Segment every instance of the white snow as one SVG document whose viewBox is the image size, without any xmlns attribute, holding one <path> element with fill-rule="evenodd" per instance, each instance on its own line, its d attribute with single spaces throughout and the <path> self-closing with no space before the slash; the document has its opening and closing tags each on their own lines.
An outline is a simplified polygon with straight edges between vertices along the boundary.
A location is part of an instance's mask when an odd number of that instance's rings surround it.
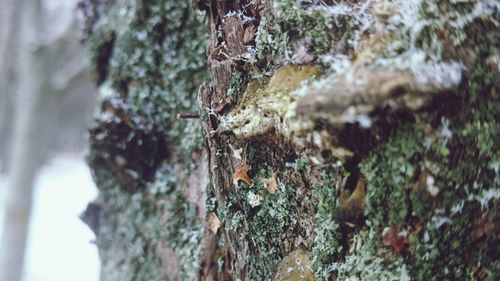
<svg viewBox="0 0 500 281">
<path fill-rule="evenodd" d="M 30 225 L 30 232 L 27 247 L 25 273 L 24 281 L 86 281 L 99 280 L 99 261 L 96 246 L 90 242 L 95 238 L 91 230 L 77 217 L 85 208 L 88 202 L 95 198 L 97 193 L 88 168 L 85 163 L 82 155 L 62 155 L 53 159 L 41 169 L 35 183 L 34 203 Z M 0 200 L 4 192 L 5 178 L 0 176 Z M 0 213 L 0 226 L 2 226 L 3 213 Z M 3 212 L 3 205 L 0 205 L 0 212 Z"/>
</svg>

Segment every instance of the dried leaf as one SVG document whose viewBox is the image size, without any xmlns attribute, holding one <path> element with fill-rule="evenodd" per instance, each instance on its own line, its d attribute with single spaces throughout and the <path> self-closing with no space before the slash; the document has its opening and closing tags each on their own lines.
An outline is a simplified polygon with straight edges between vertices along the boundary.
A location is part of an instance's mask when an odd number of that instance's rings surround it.
<svg viewBox="0 0 500 281">
<path fill-rule="evenodd" d="M 250 25 L 250 26 L 246 28 L 244 34 L 244 38 L 243 40 L 245 44 L 247 44 L 253 41 L 255 37 L 255 32 L 256 34 L 255 27 L 252 25 Z"/>
<path fill-rule="evenodd" d="M 233 183 L 236 185 L 240 180 L 244 182 L 245 184 L 250 185 L 252 184 L 252 180 L 250 178 L 247 173 L 252 168 L 247 164 L 244 165 L 238 169 L 236 171 L 233 176 Z"/>
<path fill-rule="evenodd" d="M 361 176 L 358 181 L 355 188 L 352 193 L 348 198 L 342 197 L 340 199 L 340 205 L 339 207 L 346 210 L 350 210 L 352 212 L 361 212 L 364 208 L 364 200 L 366 192 L 366 187 L 367 181 L 365 177 Z"/>
<path fill-rule="evenodd" d="M 426 171 L 422 171 L 418 176 L 417 180 L 410 185 L 409 184 L 408 189 L 418 191 L 425 189 L 426 189 L 427 185 L 427 178 L 429 175 Z"/>
<path fill-rule="evenodd" d="M 363 210 L 365 206 L 364 202 L 365 194 L 366 183 L 367 183 L 366 179 L 363 175 L 358 181 L 355 188 L 352 193 L 348 198 L 345 194 L 341 194 L 339 201 L 339 206 L 334 211 L 332 215 L 335 220 L 349 227 L 353 228 L 357 226 L 361 226 L 364 222 L 363 214 Z"/>
<path fill-rule="evenodd" d="M 277 180 L 275 173 L 273 173 L 271 177 L 262 179 L 262 183 L 264 184 L 266 188 L 269 193 L 274 194 L 278 191 L 278 187 Z"/>
<path fill-rule="evenodd" d="M 408 233 L 405 231 L 400 231 L 398 226 L 394 226 L 384 228 L 382 235 L 383 235 L 383 244 L 386 246 L 391 247 L 393 251 L 397 254 L 400 254 L 405 249 L 407 245 L 409 245 L 408 237 Z"/>
<path fill-rule="evenodd" d="M 473 231 L 474 237 L 478 239 L 486 235 L 492 231 L 495 227 L 495 224 L 489 221 L 485 215 L 483 215 L 479 217 L 474 219 L 474 229 Z"/>
<path fill-rule="evenodd" d="M 209 228 L 214 234 L 216 234 L 218 230 L 222 225 L 222 223 L 214 212 L 211 212 L 208 216 L 207 221 Z"/>
</svg>

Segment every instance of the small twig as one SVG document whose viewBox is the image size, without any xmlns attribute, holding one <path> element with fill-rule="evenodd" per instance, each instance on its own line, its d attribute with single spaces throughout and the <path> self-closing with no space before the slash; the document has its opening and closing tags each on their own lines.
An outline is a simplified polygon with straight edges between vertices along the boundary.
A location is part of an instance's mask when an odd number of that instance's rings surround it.
<svg viewBox="0 0 500 281">
<path fill-rule="evenodd" d="M 178 113 L 176 116 L 177 119 L 196 119 L 200 118 L 200 115 L 196 113 Z"/>
</svg>

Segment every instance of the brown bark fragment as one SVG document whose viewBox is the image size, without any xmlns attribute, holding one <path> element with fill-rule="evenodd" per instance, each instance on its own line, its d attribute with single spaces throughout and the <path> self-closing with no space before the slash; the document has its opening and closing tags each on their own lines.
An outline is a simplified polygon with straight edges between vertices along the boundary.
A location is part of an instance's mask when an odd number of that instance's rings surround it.
<svg viewBox="0 0 500 281">
<path fill-rule="evenodd" d="M 242 19 L 238 16 L 232 16 L 224 19 L 223 22 L 223 28 L 225 36 L 224 41 L 226 42 L 228 55 L 232 57 L 245 53 L 245 47 L 243 43 L 244 36 L 245 32 L 243 28 Z"/>
<path fill-rule="evenodd" d="M 213 234 L 216 234 L 218 230 L 222 225 L 222 223 L 214 212 L 212 212 L 208 215 L 207 222 L 208 226 L 210 230 L 211 230 Z"/>
<path fill-rule="evenodd" d="M 205 160 L 206 154 L 204 153 L 200 153 L 193 157 L 195 162 L 198 163 L 197 169 L 191 173 L 182 191 L 183 195 L 188 202 L 195 204 L 198 208 L 198 218 L 200 221 L 204 221 L 207 214 L 206 207 L 206 198 L 207 200 L 206 188 L 209 183 L 208 164 Z"/>
<path fill-rule="evenodd" d="M 213 234 L 209 231 L 205 231 L 205 235 L 201 242 L 203 255 L 202 255 L 200 264 L 201 272 L 199 280 L 202 281 L 213 281 L 217 280 L 217 266 L 215 260 L 215 251 L 217 246 L 218 236 Z"/>
<path fill-rule="evenodd" d="M 218 85 L 215 89 L 215 95 L 211 98 L 211 102 L 205 106 L 212 109 L 216 112 L 219 112 L 223 110 L 223 108 L 232 102 L 231 97 L 227 96 L 227 92 L 231 85 L 232 69 L 230 61 L 224 60 L 225 61 L 212 60 L 211 65 L 211 71 L 214 85 Z"/>
<path fill-rule="evenodd" d="M 254 40 L 256 34 L 256 30 L 254 26 L 252 25 L 251 25 L 245 29 L 244 37 L 243 39 L 243 43 L 248 44 Z"/>
</svg>

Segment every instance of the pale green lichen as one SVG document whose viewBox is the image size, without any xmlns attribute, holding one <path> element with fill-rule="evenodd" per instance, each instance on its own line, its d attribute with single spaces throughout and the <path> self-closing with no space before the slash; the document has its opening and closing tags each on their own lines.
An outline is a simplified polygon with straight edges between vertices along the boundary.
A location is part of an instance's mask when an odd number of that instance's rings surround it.
<svg viewBox="0 0 500 281">
<path fill-rule="evenodd" d="M 256 215 L 247 216 L 247 221 L 250 227 L 249 234 L 254 244 L 259 250 L 257 256 L 251 257 L 250 266 L 250 272 L 251 280 L 269 280 L 275 273 L 275 268 L 278 263 L 280 258 L 279 251 L 279 246 L 281 243 L 281 238 L 283 234 L 290 225 L 293 215 L 293 211 L 296 207 L 296 202 L 294 202 L 294 195 L 292 187 L 281 184 L 279 191 L 273 195 L 269 194 L 258 208 Z M 265 188 L 263 184 L 258 184 L 257 189 L 263 192 Z"/>
<path fill-rule="evenodd" d="M 280 247 L 284 233 L 290 228 L 293 222 L 292 219 L 297 207 L 297 203 L 294 199 L 295 191 L 289 184 L 279 182 L 277 191 L 274 195 L 267 190 L 263 180 L 271 177 L 271 172 L 266 169 L 260 169 L 252 180 L 252 186 L 244 186 L 241 184 L 237 194 L 230 196 L 228 204 L 226 204 L 227 210 L 219 210 L 223 213 L 226 213 L 230 218 L 231 223 L 230 227 L 234 230 L 240 230 L 244 223 L 249 225 L 247 234 L 250 239 L 251 246 L 254 250 L 254 254 L 247 257 L 249 266 L 249 276 L 250 280 L 271 280 L 275 273 L 276 266 L 281 259 L 280 252 Z M 260 197 L 260 204 L 252 206 L 248 200 L 248 194 L 253 194 Z"/>
<path fill-rule="evenodd" d="M 115 91 L 122 93 L 132 115 L 130 121 L 138 128 L 161 131 L 171 140 L 177 140 L 187 136 L 199 139 L 191 142 L 179 142 L 180 155 L 199 147 L 201 140 L 201 131 L 197 129 L 199 125 L 190 121 L 175 119 L 176 113 L 197 112 L 196 96 L 199 85 L 207 79 L 206 62 L 205 58 L 207 35 L 202 29 L 190 27 L 201 27 L 205 20 L 191 11 L 188 2 L 153 1 L 146 4 L 135 0 L 120 1 L 109 7 L 107 12 L 95 27 L 92 35 L 87 41 L 90 50 L 97 51 L 94 46 L 100 46 L 95 41 L 107 34 L 113 34 L 114 38 L 108 60 L 108 79 Z M 102 63 L 96 60 L 96 64 Z"/>
<path fill-rule="evenodd" d="M 334 178 L 329 174 L 323 171 L 323 185 L 315 187 L 315 196 L 318 200 L 316 216 L 315 215 L 316 220 L 314 244 L 310 256 L 312 267 L 318 280 L 328 280 L 331 273 L 329 269 L 331 262 L 335 259 L 341 248 L 339 240 L 341 234 L 339 228 L 338 222 L 333 219 L 332 215 L 337 205 L 336 201 L 337 197 L 333 182 Z"/>
<path fill-rule="evenodd" d="M 260 60 L 266 58 L 273 63 L 301 63 L 313 61 L 317 57 L 330 52 L 335 40 L 351 42 L 345 46 L 349 48 L 356 45 L 359 39 L 361 29 L 370 28 L 371 15 L 367 12 L 368 6 L 363 4 L 352 4 L 338 3 L 331 5 L 314 4 L 308 8 L 289 0 L 281 1 L 273 1 L 270 15 L 264 17 L 258 30 L 256 38 L 257 55 Z"/>
<path fill-rule="evenodd" d="M 148 185 L 147 190 L 151 192 L 129 194 L 123 191 L 106 172 L 97 171 L 96 178 L 100 193 L 98 202 L 102 202 L 102 209 L 97 236 L 97 242 L 102 260 L 102 271 L 108 280 L 142 280 L 146 281 L 163 280 L 162 266 L 165 261 L 159 260 L 158 249 L 160 241 L 173 250 L 180 260 L 179 276 L 180 280 L 192 280 L 197 278 L 201 249 L 200 242 L 204 231 L 202 226 L 197 220 L 197 208 L 191 203 L 186 202 L 179 193 L 180 187 L 176 177 L 175 167 L 169 167 L 158 173 L 154 181 Z M 166 222 L 163 214 L 169 214 Z"/>
<path fill-rule="evenodd" d="M 268 132 L 272 129 L 275 129 L 286 136 L 291 136 L 294 125 L 293 120 L 287 117 L 293 108 L 295 97 L 293 92 L 299 88 L 302 84 L 315 77 L 318 73 L 315 67 L 311 66 L 286 66 L 277 70 L 265 87 L 261 88 L 258 82 L 254 81 L 250 82 L 242 96 L 237 107 L 227 114 L 218 118 L 222 121 L 220 131 L 231 131 L 238 137 L 249 137 L 259 135 Z"/>
<path fill-rule="evenodd" d="M 434 140 L 432 146 L 424 145 L 422 134 L 423 129 L 413 125 L 401 130 L 386 144 L 364 162 L 361 169 L 368 179 L 365 213 L 368 225 L 375 235 L 380 235 L 382 228 L 393 225 L 405 225 L 410 228 L 416 228 L 410 222 L 425 221 L 424 230 L 409 237 L 413 248 L 412 254 L 404 259 L 413 280 L 434 280 L 463 279 L 470 275 L 478 274 L 469 263 L 471 251 L 478 255 L 473 258 L 481 261 L 483 274 L 487 280 L 495 280 L 496 263 L 491 251 L 495 248 L 494 243 L 499 239 L 492 233 L 478 232 L 477 228 L 495 221 L 495 211 L 499 204 L 498 191 L 495 183 L 498 183 L 498 172 L 491 169 L 492 159 L 498 159 L 498 150 L 491 147 L 491 140 L 500 133 L 499 127 L 487 125 L 483 127 L 487 129 L 474 135 L 470 135 L 471 125 L 466 123 L 465 127 L 455 127 L 449 128 L 453 133 L 452 139 L 445 143 Z M 433 180 L 424 182 L 427 187 L 420 187 L 415 181 L 415 176 L 431 172 Z M 434 143 L 440 147 L 444 145 L 449 147 L 449 153 L 435 154 Z M 488 147 L 495 152 L 484 155 L 480 150 Z M 478 235 L 484 236 L 486 240 L 479 244 L 472 242 L 478 239 Z M 458 165 L 450 163 L 449 158 L 459 157 Z M 435 158 L 415 161 L 421 157 L 431 157 Z M 432 191 L 430 184 L 437 188 L 437 193 Z M 471 223 L 470 214 L 475 214 Z"/>
<path fill-rule="evenodd" d="M 392 39 L 387 42 L 383 52 L 370 63 L 377 67 L 394 68 L 402 70 L 411 70 L 416 76 L 424 82 L 429 81 L 441 84 L 458 84 L 461 74 L 465 67 L 457 56 L 446 58 L 445 45 L 448 41 L 452 41 L 456 46 L 463 44 L 466 37 L 466 29 L 476 21 L 493 17 L 497 12 L 493 1 L 487 0 L 471 2 L 452 1 L 440 6 L 440 1 L 414 0 L 408 1 L 396 1 L 388 5 L 394 6 L 388 18 L 382 21 L 383 34 L 376 33 L 372 36 L 384 36 L 384 34 L 391 34 Z"/>
<path fill-rule="evenodd" d="M 164 234 L 164 238 L 167 244 L 180 258 L 180 272 L 179 276 L 180 280 L 196 280 L 199 276 L 198 268 L 200 267 L 200 260 L 202 252 L 200 243 L 204 233 L 203 226 L 197 220 L 197 207 L 193 204 L 179 199 L 183 195 L 177 194 L 177 200 L 163 202 L 166 206 L 165 211 L 169 216 Z"/>
<path fill-rule="evenodd" d="M 237 97 L 242 91 L 241 86 L 243 74 L 240 72 L 235 72 L 237 73 L 233 75 L 231 79 L 231 85 L 227 92 L 227 95 L 231 97 Z"/>
<path fill-rule="evenodd" d="M 101 180 L 97 182 L 100 188 L 107 188 L 100 193 L 99 200 L 103 202 L 114 202 L 102 206 L 102 212 L 99 221 L 99 226 L 96 238 L 102 263 L 102 274 L 109 280 L 162 280 L 161 266 L 160 261 L 156 253 L 156 244 L 162 232 L 163 224 L 157 215 L 155 208 L 146 202 L 141 194 L 130 195 L 121 191 L 120 187 L 110 181 L 105 182 Z"/>
<path fill-rule="evenodd" d="M 181 265 L 178 272 L 180 280 L 197 280 L 201 253 L 200 241 L 203 234 L 203 228 L 197 217 L 197 207 L 186 201 L 180 190 L 189 172 L 195 168 L 192 163 L 192 152 L 201 148 L 202 144 L 201 128 L 197 120 L 176 119 L 176 113 L 197 113 L 196 97 L 199 86 L 208 76 L 206 66 L 206 42 L 208 38 L 204 29 L 205 19 L 191 12 L 191 4 L 186 1 L 151 1 L 125 0 L 106 3 L 98 17 L 86 44 L 91 53 L 93 67 L 104 80 L 102 102 L 113 106 L 121 115 L 117 120 L 127 125 L 116 124 L 117 128 L 131 129 L 123 135 L 109 136 L 123 151 L 134 149 L 133 153 L 145 163 L 159 161 L 159 165 L 152 165 L 151 178 L 138 184 L 134 190 L 124 191 L 125 187 L 118 184 L 118 175 L 104 171 L 110 167 L 99 166 L 98 162 L 92 161 L 95 177 L 100 193 L 98 202 L 102 209 L 97 241 L 103 264 L 103 276 L 108 280 L 164 280 L 163 263 L 170 261 L 159 260 L 159 246 L 168 247 L 173 250 Z M 168 142 L 169 152 L 151 157 L 147 152 L 154 149 L 140 139 L 131 147 L 130 140 L 136 132 L 154 135 L 159 143 Z M 96 117 L 99 125 L 106 124 L 106 118 L 114 118 L 109 111 Z M 174 153 L 179 156 L 175 165 L 169 163 L 168 156 Z M 89 159 L 96 159 L 95 154 L 103 151 L 91 151 Z M 124 133 L 118 129 L 112 133 Z M 132 174 L 136 171 L 126 171 Z"/>
<path fill-rule="evenodd" d="M 402 257 L 393 257 L 388 251 L 384 250 L 377 252 L 369 241 L 369 236 L 366 230 L 353 237 L 351 246 L 344 262 L 339 262 L 333 263 L 329 268 L 329 272 L 337 272 L 337 280 L 350 281 L 375 280 L 398 281 L 408 281 L 413 280 L 407 267 L 404 263 Z"/>
<path fill-rule="evenodd" d="M 372 228 L 376 229 L 380 231 L 383 225 L 387 225 L 396 224 L 404 222 L 411 213 L 407 202 L 405 185 L 409 179 L 414 177 L 414 174 L 417 168 L 417 164 L 412 160 L 418 152 L 422 151 L 424 145 L 421 143 L 422 135 L 421 131 L 412 127 L 408 127 L 400 130 L 399 135 L 390 140 L 384 147 L 380 153 L 374 152 L 373 157 L 369 157 L 361 166 L 361 172 L 368 180 L 366 199 L 366 206 L 365 213 L 368 218 L 368 225 Z M 387 192 L 386 188 L 382 188 L 388 185 L 391 186 L 391 191 Z M 380 206 L 384 206 L 384 212 L 380 212 Z M 386 202 L 392 203 L 385 206 Z"/>
</svg>

